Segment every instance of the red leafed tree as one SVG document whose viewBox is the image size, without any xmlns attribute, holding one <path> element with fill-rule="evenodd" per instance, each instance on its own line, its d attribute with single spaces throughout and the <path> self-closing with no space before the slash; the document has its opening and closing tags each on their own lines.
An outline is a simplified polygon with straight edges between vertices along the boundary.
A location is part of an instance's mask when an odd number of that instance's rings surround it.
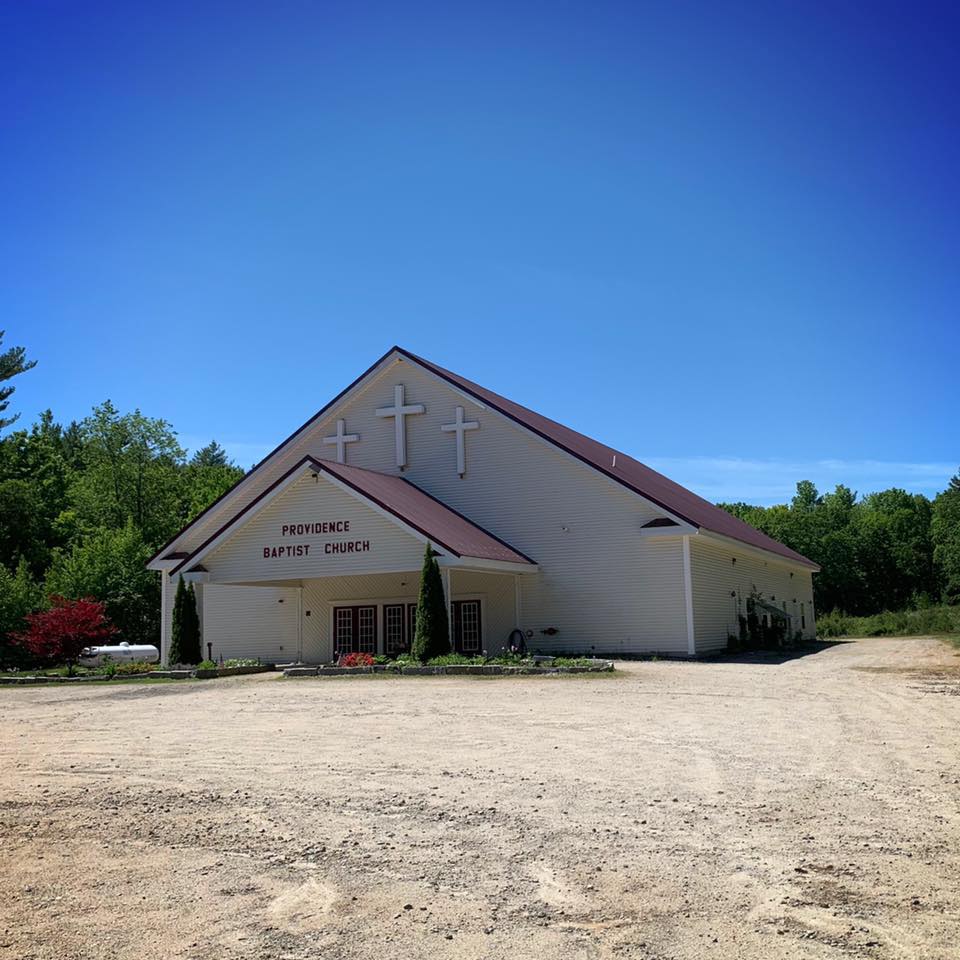
<svg viewBox="0 0 960 960">
<path fill-rule="evenodd" d="M 28 630 L 10 635 L 37 657 L 48 660 L 66 661 L 69 666 L 76 661 L 84 647 L 99 644 L 118 632 L 106 616 L 104 604 L 89 597 L 74 601 L 60 596 L 52 596 L 50 609 L 29 614 L 26 618 Z"/>
</svg>

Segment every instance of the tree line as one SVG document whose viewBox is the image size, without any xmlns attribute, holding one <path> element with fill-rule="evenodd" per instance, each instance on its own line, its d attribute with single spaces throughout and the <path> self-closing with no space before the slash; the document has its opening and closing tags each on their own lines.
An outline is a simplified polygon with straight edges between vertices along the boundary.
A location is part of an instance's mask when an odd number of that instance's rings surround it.
<svg viewBox="0 0 960 960">
<path fill-rule="evenodd" d="M 817 613 L 836 611 L 855 616 L 867 616 L 886 611 L 898 611 L 941 603 L 960 604 L 960 472 L 935 499 L 894 488 L 860 497 L 845 485 L 838 485 L 832 493 L 820 494 L 812 481 L 799 482 L 791 503 L 767 507 L 736 503 L 720 503 L 724 509 L 821 565 L 821 572 L 813 577 Z"/>
<path fill-rule="evenodd" d="M 22 630 L 26 614 L 51 607 L 52 596 L 101 600 L 121 640 L 155 644 L 159 635 L 159 581 L 144 565 L 165 542 L 244 475 L 215 440 L 189 458 L 170 423 L 134 412 L 122 414 L 108 399 L 80 422 L 58 423 L 49 409 L 28 429 L 13 430 L 0 437 L 0 662 L 9 662 L 17 656 L 8 634 Z M 934 500 L 896 488 L 860 497 L 843 484 L 822 496 L 810 481 L 800 481 L 791 503 L 764 508 L 737 502 L 720 506 L 818 563 L 823 570 L 813 579 L 817 612 L 835 611 L 860 616 L 944 603 L 960 604 L 960 472 Z M 14 388 L 6 382 L 34 366 L 20 346 L 0 353 L 0 432 L 13 426 L 17 416 L 4 417 Z"/>
<path fill-rule="evenodd" d="M 104 602 L 110 619 L 118 629 L 118 638 L 134 643 L 156 643 L 159 636 L 160 597 L 158 576 L 144 566 L 157 549 L 245 473 L 229 460 L 223 448 L 214 441 L 188 458 L 169 422 L 144 416 L 139 410 L 123 414 L 108 400 L 81 421 L 61 425 L 48 410 L 28 429 L 15 430 L 0 438 L 0 660 L 16 660 L 16 650 L 7 635 L 22 629 L 25 614 L 49 606 L 52 595 L 70 598 L 93 597 Z"/>
</svg>

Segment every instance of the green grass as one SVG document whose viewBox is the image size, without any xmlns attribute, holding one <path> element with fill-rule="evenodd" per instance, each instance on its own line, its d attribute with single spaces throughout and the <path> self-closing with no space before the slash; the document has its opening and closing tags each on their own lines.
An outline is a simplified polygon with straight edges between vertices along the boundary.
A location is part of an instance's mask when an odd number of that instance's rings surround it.
<svg viewBox="0 0 960 960">
<path fill-rule="evenodd" d="M 192 678 L 185 680 L 176 680 L 169 678 L 158 678 L 141 675 L 114 675 L 108 679 L 91 683 L 83 683 L 75 685 L 82 688 L 91 687 L 96 688 L 135 684 L 162 684 L 192 682 L 197 683 L 203 683 Z M 37 684 L 37 686 L 46 686 L 63 683 L 69 685 L 70 681 L 64 676 L 52 675 L 46 684 Z M 37 672 L 22 672 L 16 673 L 0 673 L 0 677 L 42 676 Z M 15 689 L 17 685 L 3 685 L 0 689 Z"/>
<path fill-rule="evenodd" d="M 912 610 L 888 611 L 865 617 L 851 617 L 837 611 L 817 616 L 817 633 L 819 638 L 933 635 L 949 637 L 952 642 L 960 646 L 960 606 L 941 605 Z"/>
<path fill-rule="evenodd" d="M 108 661 L 107 663 L 94 667 L 87 667 L 80 665 L 75 665 L 70 674 L 66 665 L 60 665 L 52 667 L 23 668 L 16 670 L 0 670 L 0 677 L 44 676 L 53 678 L 71 676 L 89 676 L 94 675 L 115 677 L 138 676 L 161 668 L 159 664 L 151 664 L 139 661 L 123 662 Z"/>
</svg>

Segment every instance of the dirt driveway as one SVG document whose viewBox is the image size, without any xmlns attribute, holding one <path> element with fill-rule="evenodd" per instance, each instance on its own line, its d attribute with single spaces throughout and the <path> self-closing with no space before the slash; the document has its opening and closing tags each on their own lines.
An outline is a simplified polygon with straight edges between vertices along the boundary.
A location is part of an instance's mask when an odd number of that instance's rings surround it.
<svg viewBox="0 0 960 960">
<path fill-rule="evenodd" d="M 280 680 L 264 676 L 174 685 L 40 687 L 0 689 L 0 957 L 7 958 L 466 958 L 755 958 L 788 957 L 957 958 L 960 951 L 960 660 L 935 639 L 848 641 L 787 662 L 631 663 L 611 677 Z"/>
</svg>

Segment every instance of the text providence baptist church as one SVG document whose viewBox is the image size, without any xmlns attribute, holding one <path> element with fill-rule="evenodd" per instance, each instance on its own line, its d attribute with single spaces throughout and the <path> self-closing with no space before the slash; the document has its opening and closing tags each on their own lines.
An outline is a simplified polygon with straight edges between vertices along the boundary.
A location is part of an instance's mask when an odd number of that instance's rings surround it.
<svg viewBox="0 0 960 960">
<path fill-rule="evenodd" d="M 817 565 L 633 459 L 398 347 L 393 348 L 159 551 L 149 564 L 162 578 L 162 656 L 169 647 L 173 595 L 179 575 L 195 583 L 204 641 L 218 657 L 256 656 L 268 661 L 331 662 L 340 651 L 398 653 L 409 647 L 424 543 L 436 548 L 450 607 L 453 646 L 464 654 L 501 651 L 516 628 L 524 632 L 530 650 L 698 656 L 724 648 L 752 594 L 761 593 L 766 610 L 786 613 L 791 634 L 815 635 L 811 580 Z"/>
</svg>

